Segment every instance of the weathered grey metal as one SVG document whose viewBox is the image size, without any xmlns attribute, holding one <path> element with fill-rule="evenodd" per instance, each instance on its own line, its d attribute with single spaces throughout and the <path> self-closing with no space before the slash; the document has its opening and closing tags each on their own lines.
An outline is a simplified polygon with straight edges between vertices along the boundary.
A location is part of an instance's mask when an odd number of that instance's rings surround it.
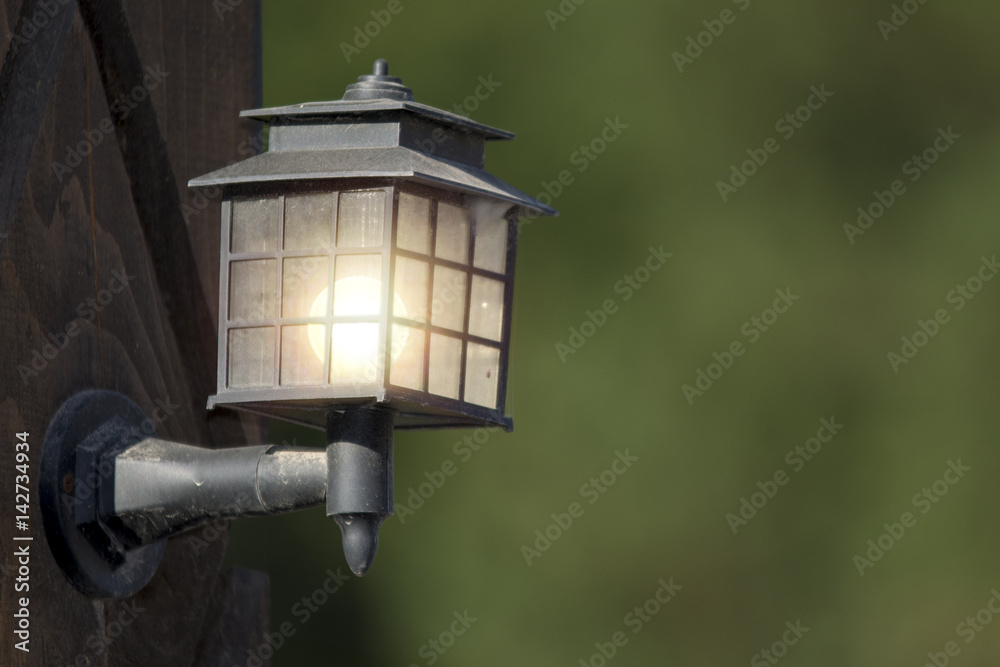
<svg viewBox="0 0 1000 667">
<path fill-rule="evenodd" d="M 293 181 L 356 178 L 403 178 L 451 190 L 493 197 L 518 205 L 524 214 L 551 216 L 558 215 L 557 211 L 483 170 L 486 141 L 514 139 L 514 134 L 475 122 L 462 116 L 412 101 L 412 95 L 399 79 L 387 75 L 387 67 L 382 60 L 375 62 L 375 74 L 359 77 L 359 83 L 349 86 L 342 100 L 242 111 L 241 116 L 270 122 L 269 149 L 264 153 L 191 180 L 189 187 L 246 185 Z"/>
<path fill-rule="evenodd" d="M 307 508 L 324 503 L 327 493 L 327 456 L 322 450 L 265 445 L 214 450 L 151 438 L 147 438 L 115 456 L 113 485 L 106 497 L 108 514 L 117 517 L 139 544 L 149 543 L 202 523 L 207 519 L 276 514 Z"/>
<path fill-rule="evenodd" d="M 131 399 L 111 391 L 87 391 L 70 398 L 55 416 L 46 438 L 39 485 L 46 534 L 60 568 L 81 592 L 95 598 L 124 598 L 139 592 L 155 574 L 169 537 L 216 519 L 280 514 L 326 503 L 327 513 L 341 529 L 344 552 L 350 569 L 359 577 L 367 572 L 375 557 L 379 526 L 392 512 L 392 452 L 394 411 L 384 406 L 360 406 L 329 417 L 327 450 L 266 445 L 213 450 L 149 437 L 149 421 Z"/>
</svg>

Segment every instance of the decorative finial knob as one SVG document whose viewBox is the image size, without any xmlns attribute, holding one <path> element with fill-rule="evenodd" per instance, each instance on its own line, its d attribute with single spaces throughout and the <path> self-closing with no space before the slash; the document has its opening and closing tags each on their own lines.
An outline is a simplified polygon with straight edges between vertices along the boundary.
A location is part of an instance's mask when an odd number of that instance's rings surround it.
<svg viewBox="0 0 1000 667">
<path fill-rule="evenodd" d="M 402 84 L 401 78 L 389 76 L 389 70 L 387 60 L 379 58 L 374 62 L 372 74 L 359 76 L 357 83 L 348 86 L 343 97 L 344 100 L 392 99 L 406 101 L 413 101 L 413 96 L 411 90 Z"/>
</svg>

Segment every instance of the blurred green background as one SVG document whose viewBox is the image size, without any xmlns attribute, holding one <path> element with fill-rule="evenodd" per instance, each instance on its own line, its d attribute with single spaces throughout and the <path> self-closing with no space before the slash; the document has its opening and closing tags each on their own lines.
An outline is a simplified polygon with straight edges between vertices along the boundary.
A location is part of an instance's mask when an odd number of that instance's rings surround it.
<svg viewBox="0 0 1000 667">
<path fill-rule="evenodd" d="M 298 603 L 344 565 L 338 529 L 319 511 L 234 524 L 228 562 L 270 573 L 272 629 L 287 621 L 295 631 L 274 654 L 273 665 L 763 665 L 775 662 L 805 665 L 923 665 L 932 659 L 970 667 L 1000 662 L 1000 622 L 960 627 L 1000 589 L 998 398 L 1000 280 L 988 282 L 960 311 L 947 295 L 999 251 L 1000 53 L 996 37 L 1000 5 L 984 1 L 901 3 L 915 13 L 885 40 L 878 22 L 892 20 L 891 2 L 612 2 L 562 3 L 565 21 L 551 23 L 558 1 L 487 3 L 401 1 L 401 11 L 348 64 L 342 49 L 388 3 L 266 2 L 263 7 L 265 105 L 335 99 L 380 56 L 414 90 L 417 101 L 448 109 L 474 94 L 480 76 L 500 83 L 470 117 L 518 133 L 518 140 L 489 146 L 486 168 L 534 196 L 567 169 L 574 179 L 552 202 L 562 215 L 523 227 L 518 258 L 512 367 L 514 433 L 491 433 L 477 452 L 455 444 L 473 431 L 402 432 L 396 438 L 395 495 L 399 505 L 449 459 L 458 469 L 415 513 L 386 521 L 372 572 L 345 584 L 305 622 Z M 716 185 L 772 136 L 781 148 L 724 202 Z M 941 308 L 951 319 L 896 373 L 887 357 Z M 843 229 L 898 178 L 907 190 L 852 244 Z M 609 298 L 617 312 L 564 363 L 555 349 Z M 682 391 L 736 340 L 746 350 L 692 405 Z M 614 286 L 661 245 L 673 255 L 628 301 Z M 735 535 L 727 518 L 780 470 L 788 480 Z M 902 168 L 949 127 L 961 137 L 914 183 Z M 844 427 L 798 471 L 785 455 L 815 435 L 823 417 Z M 834 95 L 789 137 L 775 126 L 823 84 Z M 763 313 L 785 287 L 800 299 L 752 342 L 744 325 Z M 626 450 L 639 460 L 601 494 L 582 489 Z M 913 501 L 958 459 L 971 469 L 933 503 Z M 628 125 L 592 162 L 573 155 L 599 136 L 608 118 Z M 633 608 L 645 605 L 671 577 L 681 590 L 638 628 Z M 722 32 L 679 72 L 673 55 L 708 28 Z M 321 445 L 322 435 L 273 423 L 271 440 Z M 528 564 L 522 550 L 547 529 L 559 538 Z M 880 537 L 892 547 L 860 575 L 857 562 Z M 917 521 L 899 540 L 883 534 L 905 511 Z M 549 527 L 575 501 L 583 511 L 566 530 Z M 477 619 L 461 636 L 449 638 L 455 611 Z M 787 647 L 786 623 L 799 621 L 809 632 Z"/>
</svg>

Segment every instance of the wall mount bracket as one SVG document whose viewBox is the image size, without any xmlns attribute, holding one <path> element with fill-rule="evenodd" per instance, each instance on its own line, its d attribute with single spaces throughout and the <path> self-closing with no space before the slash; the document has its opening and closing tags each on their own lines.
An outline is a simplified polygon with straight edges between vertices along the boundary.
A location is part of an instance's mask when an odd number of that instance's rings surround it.
<svg viewBox="0 0 1000 667">
<path fill-rule="evenodd" d="M 93 390 L 74 395 L 59 408 L 45 435 L 38 488 L 46 537 L 59 567 L 79 591 L 93 598 L 123 598 L 136 594 L 152 579 L 163 556 L 167 538 L 219 518 L 271 515 L 326 504 L 328 514 L 341 529 L 344 552 L 352 572 L 361 577 L 374 561 L 380 524 L 392 513 L 392 436 L 395 411 L 375 403 L 327 413 L 327 449 L 263 445 L 213 450 L 157 439 L 152 423 L 132 400 L 116 392 Z"/>
</svg>

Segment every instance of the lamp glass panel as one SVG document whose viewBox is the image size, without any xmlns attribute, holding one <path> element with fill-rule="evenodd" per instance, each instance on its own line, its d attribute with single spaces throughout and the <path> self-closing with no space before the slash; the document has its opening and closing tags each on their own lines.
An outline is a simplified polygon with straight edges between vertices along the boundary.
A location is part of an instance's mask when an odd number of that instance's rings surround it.
<svg viewBox="0 0 1000 667">
<path fill-rule="evenodd" d="M 496 341 L 501 341 L 503 312 L 504 282 L 475 275 L 472 277 L 471 290 L 469 326 L 469 333 L 476 336 Z"/>
<path fill-rule="evenodd" d="M 438 205 L 435 255 L 440 258 L 464 264 L 468 262 L 469 236 L 470 223 L 468 213 L 464 208 L 440 201 Z"/>
<path fill-rule="evenodd" d="M 504 273 L 506 265 L 508 222 L 505 218 L 489 217 L 483 215 L 475 220 L 474 266 L 482 269 L 499 273 Z"/>
<path fill-rule="evenodd" d="M 325 297 L 328 291 L 329 259 L 326 255 L 321 257 L 307 257 L 285 258 L 283 262 L 282 287 L 282 302 L 281 309 L 283 317 L 297 317 L 324 316 L 328 314 L 325 303 L 315 308 L 320 312 L 313 311 L 317 299 L 321 294 Z"/>
<path fill-rule="evenodd" d="M 434 270 L 431 322 L 434 326 L 438 326 L 458 331 L 462 331 L 464 327 L 467 281 L 469 275 L 465 272 L 442 266 L 436 266 Z"/>
<path fill-rule="evenodd" d="M 394 324 L 391 345 L 391 353 L 390 382 L 395 385 L 421 391 L 423 390 L 425 331 L 421 329 Z"/>
<path fill-rule="evenodd" d="M 258 199 L 239 199 L 233 201 L 233 217 L 231 233 L 230 249 L 232 253 L 266 252 L 275 250 L 277 243 L 277 232 L 280 209 L 278 199 L 273 197 Z"/>
<path fill-rule="evenodd" d="M 490 408 L 496 407 L 500 352 L 499 349 L 470 342 L 467 349 L 465 387 L 464 401 Z"/>
<path fill-rule="evenodd" d="M 398 256 L 395 261 L 395 272 L 394 285 L 395 299 L 401 300 L 405 307 L 405 314 L 401 313 L 394 303 L 394 316 L 404 317 L 417 322 L 427 322 L 427 314 L 430 265 L 426 262 L 406 257 Z"/>
<path fill-rule="evenodd" d="M 344 192 L 340 194 L 339 209 L 337 219 L 337 247 L 377 247 L 382 245 L 385 216 L 385 190 L 367 190 Z"/>
<path fill-rule="evenodd" d="M 322 384 L 324 380 L 324 359 L 322 353 L 325 346 L 326 327 L 321 324 L 283 326 L 281 332 L 281 359 L 280 384 L 284 386 L 293 386 Z M 316 346 L 315 341 L 319 341 L 320 345 Z"/>
<path fill-rule="evenodd" d="M 276 313 L 276 282 L 277 262 L 273 259 L 231 261 L 230 270 L 229 319 L 233 321 L 257 322 L 273 318 Z"/>
<path fill-rule="evenodd" d="M 373 382 L 377 379 L 378 357 L 380 347 L 379 324 L 375 322 L 335 323 L 332 328 L 331 345 L 330 383 L 336 385 L 364 384 Z"/>
<path fill-rule="evenodd" d="M 381 311 L 382 294 L 381 296 L 382 255 L 340 255 L 335 259 L 333 315 L 338 316 L 378 315 Z"/>
<path fill-rule="evenodd" d="M 228 387 L 232 389 L 264 387 L 273 385 L 275 334 L 273 327 L 248 328 L 230 329 L 228 337 Z"/>
<path fill-rule="evenodd" d="M 332 247 L 332 239 L 334 204 L 336 195 L 332 193 L 285 195 L 284 246 L 285 250 L 305 250 L 326 249 Z"/>
<path fill-rule="evenodd" d="M 431 246 L 430 207 L 431 201 L 426 198 L 401 192 L 398 203 L 396 247 L 430 256 Z"/>
<path fill-rule="evenodd" d="M 434 394 L 454 399 L 459 399 L 462 344 L 460 339 L 438 334 L 432 332 L 430 342 L 430 354 L 428 380 L 428 392 Z"/>
</svg>

